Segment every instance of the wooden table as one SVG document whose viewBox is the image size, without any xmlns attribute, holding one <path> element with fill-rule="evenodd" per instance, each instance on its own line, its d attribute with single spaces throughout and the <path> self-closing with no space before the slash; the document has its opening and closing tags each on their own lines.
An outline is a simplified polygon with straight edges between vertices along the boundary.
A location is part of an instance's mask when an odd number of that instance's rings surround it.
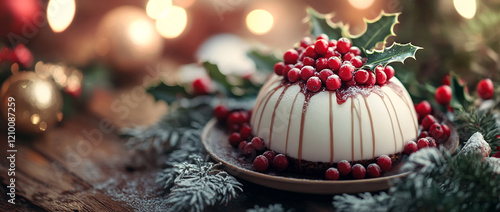
<svg viewBox="0 0 500 212">
<path fill-rule="evenodd" d="M 55 129 L 49 132 L 45 136 L 33 139 L 23 139 L 17 138 L 16 147 L 16 202 L 15 207 L 7 201 L 7 187 L 10 179 L 7 175 L 9 164 L 7 151 L 0 151 L 0 178 L 1 184 L 0 211 L 11 211 L 15 209 L 19 211 L 168 211 L 168 205 L 164 204 L 167 195 L 159 184 L 155 183 L 157 173 L 161 168 L 166 156 L 153 157 L 130 150 L 123 145 L 123 140 L 118 137 L 117 131 L 106 133 L 102 132 L 102 140 L 97 136 L 89 139 L 84 132 L 97 132 L 101 118 L 85 113 L 66 121 Z M 267 188 L 239 180 L 244 184 L 245 192 L 227 205 L 208 208 L 207 211 L 243 211 L 256 205 L 263 206 L 276 203 L 282 203 L 285 209 L 295 208 L 300 211 L 332 210 L 332 195 L 311 195 L 291 193 Z M 7 149 L 7 142 L 1 142 L 2 150 Z"/>
</svg>

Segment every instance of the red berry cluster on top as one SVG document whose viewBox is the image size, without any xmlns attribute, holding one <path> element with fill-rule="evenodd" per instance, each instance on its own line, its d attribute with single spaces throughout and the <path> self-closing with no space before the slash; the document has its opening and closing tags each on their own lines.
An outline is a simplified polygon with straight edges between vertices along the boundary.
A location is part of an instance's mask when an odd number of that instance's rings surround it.
<svg viewBox="0 0 500 212">
<path fill-rule="evenodd" d="M 300 45 L 293 49 L 288 50 L 283 56 L 283 62 L 279 62 L 274 65 L 274 73 L 285 78 L 284 79 L 292 83 L 297 82 L 305 83 L 308 90 L 312 92 L 318 92 L 323 86 L 328 90 L 334 91 L 342 87 L 359 86 L 367 86 L 382 85 L 388 82 L 394 76 L 395 70 L 390 66 L 383 67 L 379 66 L 373 70 L 360 68 L 366 63 L 366 58 L 361 57 L 362 52 L 358 47 L 352 46 L 351 41 L 346 38 L 341 38 L 337 40 L 329 40 L 327 35 L 321 34 L 313 43 L 309 37 L 305 37 L 300 41 Z"/>
<path fill-rule="evenodd" d="M 423 101 L 418 104 L 414 106 L 417 113 L 420 126 L 419 127 L 420 132 L 416 142 L 414 141 L 410 141 L 405 145 L 404 150 L 405 154 L 409 155 L 423 148 L 430 147 L 436 147 L 442 144 L 448 140 L 450 136 L 451 132 L 449 127 L 445 124 L 440 124 L 436 118 L 432 114 L 432 107 L 428 101 Z"/>
</svg>

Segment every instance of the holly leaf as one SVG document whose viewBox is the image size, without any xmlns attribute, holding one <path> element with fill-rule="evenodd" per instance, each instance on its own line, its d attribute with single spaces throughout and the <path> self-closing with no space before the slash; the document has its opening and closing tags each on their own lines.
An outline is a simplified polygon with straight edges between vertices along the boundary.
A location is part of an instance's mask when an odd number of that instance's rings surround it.
<svg viewBox="0 0 500 212">
<path fill-rule="evenodd" d="M 399 62 L 403 63 L 408 58 L 415 58 L 415 54 L 417 50 L 422 49 L 421 47 L 415 46 L 410 43 L 406 44 L 393 43 L 390 47 L 386 47 L 384 50 L 380 51 L 373 50 L 372 52 L 366 51 L 367 61 L 364 66 L 373 70 L 377 65 L 385 66 L 390 63 Z"/>
<path fill-rule="evenodd" d="M 343 24 L 335 24 L 330 21 L 331 17 L 333 17 L 333 14 L 329 14 L 323 15 L 319 14 L 318 12 L 311 8 L 308 8 L 307 10 L 310 26 L 310 30 L 312 35 L 317 37 L 321 34 L 326 34 L 331 39 L 338 39 L 342 37 L 343 37 Z"/>
<path fill-rule="evenodd" d="M 220 88 L 222 88 L 218 90 L 226 94 L 232 91 L 234 87 L 228 80 L 226 76 L 220 70 L 217 65 L 207 61 L 206 61 L 202 63 L 202 64 L 210 78 L 215 81 Z"/>
<path fill-rule="evenodd" d="M 247 52 L 247 56 L 253 60 L 256 66 L 257 70 L 261 71 L 272 72 L 273 72 L 275 63 L 282 61 L 280 59 L 275 56 L 275 54 L 271 53 L 265 54 L 255 49 L 250 50 L 252 51 Z"/>
<path fill-rule="evenodd" d="M 380 16 L 373 20 L 364 20 L 367 24 L 367 28 L 364 33 L 357 37 L 351 38 L 353 45 L 357 46 L 363 50 L 371 50 L 376 47 L 377 43 L 383 43 L 384 47 L 388 37 L 396 35 L 393 30 L 395 25 L 398 23 L 398 17 L 401 13 L 387 14 L 383 11 Z"/>
<path fill-rule="evenodd" d="M 162 100 L 168 103 L 169 104 L 173 102 L 174 102 L 182 97 L 184 97 L 189 98 L 194 97 L 186 91 L 185 87 L 184 87 L 180 85 L 168 85 L 162 82 L 159 85 L 153 86 L 147 89 L 147 92 L 151 94 L 157 100 Z"/>
<path fill-rule="evenodd" d="M 450 87 L 452 91 L 452 98 L 450 104 L 450 106 L 454 108 L 455 109 L 461 109 L 468 108 L 471 102 L 472 104 L 472 99 L 468 94 L 466 91 L 466 85 L 461 83 L 458 76 L 456 74 L 450 73 Z"/>
</svg>

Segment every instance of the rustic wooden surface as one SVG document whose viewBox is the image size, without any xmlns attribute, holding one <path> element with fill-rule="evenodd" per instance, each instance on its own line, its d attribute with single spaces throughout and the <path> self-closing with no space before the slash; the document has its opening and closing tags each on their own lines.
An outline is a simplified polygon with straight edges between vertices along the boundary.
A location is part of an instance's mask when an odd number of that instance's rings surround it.
<svg viewBox="0 0 500 212">
<path fill-rule="evenodd" d="M 135 123 L 146 125 L 152 123 L 163 114 L 166 106 L 158 105 L 154 106 L 151 99 L 141 103 L 140 107 L 130 108 L 133 113 L 124 119 L 108 110 L 109 106 L 122 92 L 111 94 L 103 92 L 96 94 L 90 102 L 88 108 L 80 111 L 78 116 L 66 119 L 60 126 L 48 132 L 43 137 L 27 138 L 20 138 L 18 133 L 16 139 L 16 202 L 15 206 L 7 202 L 7 185 L 10 178 L 6 175 L 9 164 L 7 158 L 7 143 L 5 138 L 0 143 L 0 198 L 0 211 L 163 211 L 168 211 L 168 206 L 164 203 L 167 196 L 160 184 L 155 182 L 157 173 L 162 167 L 167 155 L 155 156 L 151 154 L 136 152 L 128 149 L 122 144 L 126 141 L 119 137 L 116 128 L 125 126 Z M 285 192 L 256 185 L 239 179 L 244 184 L 244 191 L 237 199 L 233 200 L 227 205 L 209 207 L 206 211 L 243 211 L 256 205 L 265 206 L 271 204 L 282 203 L 285 209 L 294 209 L 300 211 L 331 211 L 333 208 L 331 204 L 332 195 L 313 195 Z M 102 120 L 110 120 L 116 130 L 108 132 L 99 129 Z M 88 137 L 85 132 L 97 132 L 102 133 L 102 138 L 95 135 Z M 6 137 L 5 129 L 0 130 L 0 136 Z"/>
</svg>

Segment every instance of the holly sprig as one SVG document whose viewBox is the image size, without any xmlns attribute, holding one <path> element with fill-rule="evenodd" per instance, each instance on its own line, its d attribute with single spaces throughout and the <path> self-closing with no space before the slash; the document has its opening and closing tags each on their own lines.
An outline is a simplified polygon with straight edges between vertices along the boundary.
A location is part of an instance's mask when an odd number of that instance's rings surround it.
<svg viewBox="0 0 500 212">
<path fill-rule="evenodd" d="M 322 15 L 310 8 L 307 10 L 310 22 L 310 31 L 313 36 L 318 36 L 321 34 L 325 34 L 329 36 L 329 38 L 337 39 L 341 37 L 349 37 L 354 45 L 358 47 L 362 50 L 362 54 L 367 58 L 367 63 L 362 67 L 368 68 L 373 70 L 376 66 L 385 66 L 391 63 L 398 62 L 404 63 L 405 60 L 409 58 L 414 58 L 417 51 L 422 48 L 409 43 L 405 44 L 393 43 L 390 47 L 385 47 L 387 40 L 390 36 L 395 36 L 394 27 L 398 22 L 399 13 L 392 14 L 388 14 L 384 12 L 377 18 L 373 20 L 365 20 L 367 27 L 366 31 L 359 35 L 353 36 L 350 35 L 346 26 L 341 23 L 334 24 L 330 20 L 333 14 Z M 379 43 L 383 44 L 383 50 L 374 50 Z"/>
</svg>

